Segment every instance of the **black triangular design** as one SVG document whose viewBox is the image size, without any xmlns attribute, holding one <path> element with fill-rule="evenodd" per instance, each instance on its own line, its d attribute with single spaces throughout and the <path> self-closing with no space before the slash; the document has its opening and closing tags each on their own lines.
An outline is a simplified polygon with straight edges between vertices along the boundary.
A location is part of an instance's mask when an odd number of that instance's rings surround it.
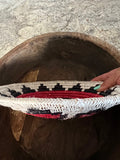
<svg viewBox="0 0 120 160">
<path fill-rule="evenodd" d="M 0 95 L 6 97 L 10 97 L 10 96 L 0 93 Z"/>
<path fill-rule="evenodd" d="M 19 92 L 14 91 L 16 90 L 12 90 L 8 89 L 8 90 L 11 94 L 12 96 L 16 97 L 20 95 L 22 94 Z"/>
<path fill-rule="evenodd" d="M 38 91 L 49 91 L 49 88 L 48 88 L 42 84 L 41 83 L 38 89 Z"/>
<path fill-rule="evenodd" d="M 80 83 L 77 83 L 79 84 L 72 86 L 74 87 L 67 89 L 70 91 L 82 91 L 82 89 L 80 85 Z"/>
<path fill-rule="evenodd" d="M 25 86 L 24 84 L 22 90 L 22 91 L 24 94 L 29 93 L 35 92 L 35 90 Z"/>
<path fill-rule="evenodd" d="M 95 88 L 93 87 L 88 88 L 90 89 L 85 89 L 84 92 L 95 93 L 97 93 L 97 91 L 93 89 Z"/>
<path fill-rule="evenodd" d="M 97 91 L 93 89 L 95 88 L 95 87 L 99 85 L 100 84 L 95 84 L 97 85 L 89 88 L 90 89 L 85 89 L 84 92 L 95 93 L 96 95 Z"/>
<path fill-rule="evenodd" d="M 65 87 L 64 89 L 62 85 L 59 84 L 61 83 L 57 83 L 54 87 L 54 88 L 51 89 L 54 91 L 64 91 L 65 89 Z"/>
<path fill-rule="evenodd" d="M 100 95 L 104 96 L 108 96 L 109 95 L 113 92 L 116 87 L 112 88 L 114 89 L 108 89 L 105 91 L 100 92 Z"/>
</svg>

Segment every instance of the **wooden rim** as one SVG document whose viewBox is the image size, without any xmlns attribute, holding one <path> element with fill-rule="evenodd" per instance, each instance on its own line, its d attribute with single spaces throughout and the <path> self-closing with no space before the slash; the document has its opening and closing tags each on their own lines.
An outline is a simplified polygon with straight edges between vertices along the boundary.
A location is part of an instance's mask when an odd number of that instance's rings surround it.
<svg viewBox="0 0 120 160">
<path fill-rule="evenodd" d="M 120 55 L 119 57 L 120 51 L 117 50 L 116 47 L 115 47 L 112 45 L 104 41 L 99 39 L 99 38 L 89 35 L 83 33 L 73 32 L 49 32 L 51 33 L 47 33 L 40 35 L 34 37 L 29 39 L 18 45 L 14 48 L 11 50 L 5 55 L 1 58 L 0 57 L 0 62 L 1 60 L 3 61 L 8 57 L 13 55 L 15 51 L 20 49 L 23 48 L 32 42 L 34 42 L 35 40 L 35 42 L 41 39 L 42 40 L 44 38 L 48 38 L 48 39 L 56 36 L 57 37 L 61 37 L 68 36 L 76 38 L 82 39 L 86 41 L 89 41 L 100 47 L 108 52 L 120 63 Z"/>
</svg>

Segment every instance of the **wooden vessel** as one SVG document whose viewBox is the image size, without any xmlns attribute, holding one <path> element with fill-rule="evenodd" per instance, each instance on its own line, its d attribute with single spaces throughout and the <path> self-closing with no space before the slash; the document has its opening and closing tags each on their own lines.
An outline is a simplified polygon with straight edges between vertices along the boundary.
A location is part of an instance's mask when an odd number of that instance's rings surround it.
<svg viewBox="0 0 120 160">
<path fill-rule="evenodd" d="M 97 160 L 105 159 L 108 160 L 114 159 L 116 160 L 120 159 L 120 155 L 119 151 L 120 147 L 120 129 L 119 125 L 120 121 L 120 111 L 119 107 L 115 107 L 109 110 L 87 118 L 62 121 L 43 119 L 26 115 L 20 112 L 14 111 L 1 107 L 0 108 L 0 124 L 1 132 L 0 134 L 1 138 L 0 143 L 1 149 L 0 153 L 1 159 L 7 156 L 12 159 L 11 157 L 16 157 L 20 159 L 24 159 L 59 160 L 76 160 L 74 159 L 83 160 L 89 160 L 97 158 Z M 0 85 L 22 82 L 44 81 L 51 80 L 90 80 L 96 76 L 118 67 L 120 66 L 120 53 L 112 46 L 94 37 L 78 33 L 68 33 L 64 32 L 62 33 L 51 33 L 38 36 L 30 39 L 19 45 L 0 59 Z M 7 149 L 8 154 L 3 153 Z M 3 141 L 5 144 L 3 148 L 2 147 Z"/>
</svg>

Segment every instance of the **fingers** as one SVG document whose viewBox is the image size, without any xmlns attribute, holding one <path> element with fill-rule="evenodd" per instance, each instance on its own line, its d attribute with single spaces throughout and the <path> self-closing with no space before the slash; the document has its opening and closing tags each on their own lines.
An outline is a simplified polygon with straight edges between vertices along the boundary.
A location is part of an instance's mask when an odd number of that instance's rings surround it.
<svg viewBox="0 0 120 160">
<path fill-rule="evenodd" d="M 117 79 L 113 77 L 110 77 L 106 79 L 101 86 L 97 91 L 99 91 L 100 92 L 105 90 L 115 85 L 116 85 Z"/>
<path fill-rule="evenodd" d="M 120 77 L 118 77 L 117 82 L 117 83 L 115 84 L 120 85 Z"/>
<path fill-rule="evenodd" d="M 119 86 L 120 84 L 120 67 L 118 68 L 113 70 L 109 72 L 103 74 L 92 79 L 91 81 L 103 81 L 103 83 L 100 87 L 100 88 L 95 90 L 99 91 L 103 91 L 113 86 L 118 84 Z"/>
<path fill-rule="evenodd" d="M 91 81 L 103 81 L 108 78 L 109 74 L 109 72 L 107 73 L 105 73 L 92 79 Z"/>
</svg>

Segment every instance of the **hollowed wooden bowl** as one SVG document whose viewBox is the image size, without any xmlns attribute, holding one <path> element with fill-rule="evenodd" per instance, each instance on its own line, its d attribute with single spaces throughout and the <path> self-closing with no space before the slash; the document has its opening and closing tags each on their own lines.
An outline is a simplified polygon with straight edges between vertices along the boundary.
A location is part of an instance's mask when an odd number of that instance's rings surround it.
<svg viewBox="0 0 120 160">
<path fill-rule="evenodd" d="M 6 155 L 9 157 L 15 157 L 25 159 L 32 157 L 33 159 L 48 160 L 89 160 L 97 158 L 97 160 L 105 159 L 106 160 L 111 160 L 111 157 L 116 160 L 120 159 L 119 148 L 120 150 L 120 139 L 119 137 L 120 129 L 119 125 L 120 121 L 120 111 L 119 107 L 115 107 L 107 111 L 105 111 L 91 117 L 80 119 L 73 119 L 64 121 L 43 119 L 26 115 L 22 113 L 1 107 L 0 114 L 0 126 L 1 130 L 0 137 L 1 135 L 0 145 L 1 147 L 0 152 L 2 158 Z M 58 80 L 90 80 L 94 77 L 113 69 L 119 67 L 120 63 L 119 52 L 112 46 L 94 37 L 78 33 L 64 33 L 51 33 L 38 36 L 30 39 L 19 45 L 12 50 L 0 59 L 0 85 L 3 85 L 18 82 L 31 82 L 35 81 Z M 4 148 L 2 145 L 2 139 L 4 142 Z M 3 152 L 7 149 L 7 154 Z"/>
</svg>

